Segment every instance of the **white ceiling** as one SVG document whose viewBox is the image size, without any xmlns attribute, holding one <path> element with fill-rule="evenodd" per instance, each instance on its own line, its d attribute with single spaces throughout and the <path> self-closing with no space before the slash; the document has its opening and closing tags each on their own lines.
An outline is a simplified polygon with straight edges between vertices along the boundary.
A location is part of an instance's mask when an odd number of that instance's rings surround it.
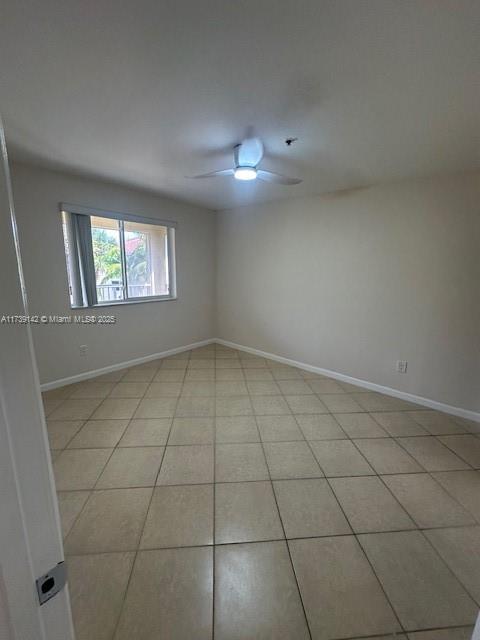
<svg viewBox="0 0 480 640">
<path fill-rule="evenodd" d="M 355 187 L 394 179 L 472 169 L 480 166 L 480 1 L 474 0 L 162 0 L 4 0 L 0 25 L 0 53 L 2 80 L 0 103 L 11 153 L 14 157 L 125 182 L 215 209 L 250 203 Z M 262 167 L 303 178 L 302 185 L 286 187 L 261 183 L 240 183 L 228 177 L 194 182 L 184 176 L 232 166 L 231 147 L 252 130 L 263 139 L 267 153 Z M 283 141 L 290 135 L 300 139 L 289 149 Z"/>
</svg>

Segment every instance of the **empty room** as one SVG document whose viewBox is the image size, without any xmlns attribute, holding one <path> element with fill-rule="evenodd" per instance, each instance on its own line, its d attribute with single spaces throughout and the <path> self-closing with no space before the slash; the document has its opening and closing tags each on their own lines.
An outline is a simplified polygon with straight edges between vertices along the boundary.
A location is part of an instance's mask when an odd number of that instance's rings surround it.
<svg viewBox="0 0 480 640">
<path fill-rule="evenodd" d="M 0 23 L 0 490 L 0 639 L 12 640 L 480 640 L 480 3 L 470 0 L 42 0 L 4 0 Z"/>
</svg>

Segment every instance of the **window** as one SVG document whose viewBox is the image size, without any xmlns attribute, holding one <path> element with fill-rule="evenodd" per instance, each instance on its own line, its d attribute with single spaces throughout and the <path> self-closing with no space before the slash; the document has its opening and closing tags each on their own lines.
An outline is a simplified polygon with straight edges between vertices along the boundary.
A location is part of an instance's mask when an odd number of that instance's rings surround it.
<svg viewBox="0 0 480 640">
<path fill-rule="evenodd" d="M 174 247 L 175 223 L 160 221 L 123 214 L 118 214 L 62 204 L 62 219 L 70 301 L 72 307 L 84 307 L 161 299 L 175 298 Z"/>
</svg>

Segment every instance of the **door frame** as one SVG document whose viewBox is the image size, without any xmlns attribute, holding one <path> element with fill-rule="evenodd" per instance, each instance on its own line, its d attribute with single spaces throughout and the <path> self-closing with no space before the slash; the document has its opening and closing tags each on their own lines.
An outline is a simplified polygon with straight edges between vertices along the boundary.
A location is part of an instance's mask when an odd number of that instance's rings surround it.
<svg viewBox="0 0 480 640">
<path fill-rule="evenodd" d="M 64 559 L 62 534 L 47 432 L 31 330 L 28 323 L 6 323 L 0 324 L 0 434 L 5 475 L 9 482 L 9 486 L 2 486 L 2 514 L 10 517 L 2 526 L 2 545 L 0 560 L 3 566 L 0 578 L 0 598 L 3 608 L 2 612 L 10 627 L 9 635 L 22 640 L 75 640 L 67 586 L 45 604 L 39 605 L 35 584 L 35 579 L 48 572 Z M 2 240 L 0 255 L 1 308 L 0 315 L 28 316 L 28 304 L 23 275 L 5 138 L 2 122 L 0 117 L 0 236 Z"/>
</svg>

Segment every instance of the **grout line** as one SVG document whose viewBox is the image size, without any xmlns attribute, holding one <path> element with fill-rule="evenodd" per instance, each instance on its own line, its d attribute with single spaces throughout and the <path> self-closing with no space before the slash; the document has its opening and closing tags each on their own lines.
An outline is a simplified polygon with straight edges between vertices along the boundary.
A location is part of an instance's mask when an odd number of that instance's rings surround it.
<svg viewBox="0 0 480 640">
<path fill-rule="evenodd" d="M 113 553 L 133 553 L 137 551 L 155 551 L 196 548 L 207 548 L 237 546 L 249 544 L 259 544 L 275 542 L 286 542 L 300 540 L 313 540 L 329 538 L 349 538 L 370 535 L 376 535 L 402 533 L 424 532 L 442 530 L 446 528 L 467 529 L 478 528 L 478 525 L 473 524 L 471 525 L 464 525 L 444 527 L 438 527 L 399 529 L 375 531 L 354 532 L 309 536 L 280 537 L 257 540 L 244 540 L 236 542 L 220 542 L 213 544 L 195 544 L 175 546 L 165 546 L 151 547 L 139 549 L 133 547 L 130 549 L 110 549 L 106 551 L 82 552 L 70 553 L 67 557 L 72 557 L 96 555 L 101 555 Z M 268 480 L 264 480 L 256 482 L 268 483 Z"/>
<path fill-rule="evenodd" d="M 151 507 L 159 474 L 161 469 L 167 448 L 168 447 L 164 446 L 160 462 L 152 490 L 147 508 L 145 512 L 145 517 L 143 521 L 143 525 L 141 529 L 130 572 L 123 596 L 121 606 L 120 606 L 113 633 L 111 638 L 115 637 L 121 619 L 127 596 L 137 559 L 149 512 Z M 168 442 L 173 423 L 173 419 L 172 419 L 166 441 Z M 144 393 L 147 393 L 148 386 Z"/>
<path fill-rule="evenodd" d="M 284 524 L 278 502 L 266 454 L 263 441 L 260 442 L 262 450 L 265 464 L 270 482 L 270 487 L 274 498 L 278 516 L 282 528 L 284 540 L 297 589 L 304 616 L 305 622 L 310 639 L 312 640 L 312 634 L 308 618 L 299 583 L 287 538 Z M 261 438 L 260 431 L 258 425 L 257 417 L 255 415 L 254 418 L 260 438 Z"/>
<path fill-rule="evenodd" d="M 442 556 L 440 552 L 425 534 L 426 529 L 421 529 L 420 533 L 430 546 L 438 557 L 444 566 L 446 566 L 449 572 L 460 585 L 469 596 L 474 603 L 478 606 L 480 606 L 480 599 L 477 600 L 470 591 L 470 590 L 464 583 L 456 574 L 447 562 Z M 443 527 L 446 528 L 451 528 L 449 527 Z"/>
</svg>

